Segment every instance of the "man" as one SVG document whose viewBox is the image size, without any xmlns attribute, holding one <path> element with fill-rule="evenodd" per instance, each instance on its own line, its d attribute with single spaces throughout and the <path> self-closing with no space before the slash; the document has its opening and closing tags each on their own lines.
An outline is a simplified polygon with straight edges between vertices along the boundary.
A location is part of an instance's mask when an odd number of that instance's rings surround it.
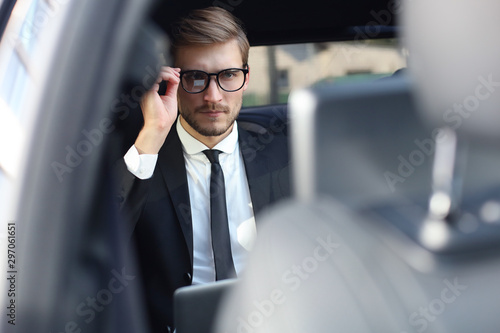
<svg viewBox="0 0 500 333">
<path fill-rule="evenodd" d="M 155 332 L 168 332 L 173 327 L 172 300 L 174 291 L 179 287 L 223 279 L 240 273 L 256 230 L 254 217 L 263 207 L 289 195 L 288 157 L 286 128 L 278 126 L 275 118 L 268 124 L 274 128 L 271 136 L 262 134 L 262 124 L 258 124 L 259 133 L 245 130 L 235 121 L 241 108 L 243 92 L 247 89 L 250 77 L 248 63 L 249 43 L 239 22 L 228 12 L 218 7 L 194 11 L 176 25 L 173 31 L 173 51 L 175 67 L 163 67 L 155 85 L 146 93 L 141 103 L 145 123 L 133 146 L 124 158 L 127 166 L 120 197 L 133 222 L 134 235 L 151 325 Z M 222 167 L 224 187 L 218 189 L 212 176 L 219 173 L 218 165 Z M 167 81 L 167 91 L 162 97 L 157 92 L 161 80 Z M 225 208 L 213 208 L 223 192 Z M 207 150 L 218 151 L 219 165 Z M 217 218 L 212 215 L 220 210 L 224 211 Z M 221 234 L 228 233 L 226 242 Z"/>
</svg>

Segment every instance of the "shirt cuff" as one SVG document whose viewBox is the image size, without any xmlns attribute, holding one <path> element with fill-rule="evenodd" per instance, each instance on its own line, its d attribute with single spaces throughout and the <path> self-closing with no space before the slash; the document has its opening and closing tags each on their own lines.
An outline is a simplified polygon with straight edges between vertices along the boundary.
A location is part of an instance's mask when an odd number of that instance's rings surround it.
<svg viewBox="0 0 500 333">
<path fill-rule="evenodd" d="M 151 178 L 153 174 L 156 164 L 158 158 L 158 154 L 141 154 L 140 155 L 134 144 L 124 156 L 124 160 L 128 170 L 136 177 L 143 180 Z"/>
</svg>

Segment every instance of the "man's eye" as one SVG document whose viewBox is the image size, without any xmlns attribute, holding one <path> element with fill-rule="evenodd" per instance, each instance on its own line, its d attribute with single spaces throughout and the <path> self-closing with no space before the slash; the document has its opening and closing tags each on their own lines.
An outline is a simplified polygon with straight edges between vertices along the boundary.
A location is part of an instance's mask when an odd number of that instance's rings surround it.
<svg viewBox="0 0 500 333">
<path fill-rule="evenodd" d="M 237 71 L 224 71 L 221 75 L 222 78 L 225 79 L 232 79 L 236 77 L 238 73 Z"/>
</svg>

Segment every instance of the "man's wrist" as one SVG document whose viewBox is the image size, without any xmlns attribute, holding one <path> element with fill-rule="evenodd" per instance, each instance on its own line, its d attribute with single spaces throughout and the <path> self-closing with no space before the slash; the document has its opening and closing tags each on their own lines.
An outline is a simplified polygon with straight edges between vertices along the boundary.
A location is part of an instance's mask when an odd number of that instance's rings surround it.
<svg viewBox="0 0 500 333">
<path fill-rule="evenodd" d="M 170 127 L 166 130 L 159 131 L 158 129 L 154 129 L 146 127 L 144 127 L 140 132 L 134 144 L 140 155 L 141 154 L 157 154 L 162 146 L 170 129 Z"/>
<path fill-rule="evenodd" d="M 140 155 L 139 152 L 135 146 L 132 146 L 129 150 L 124 156 L 124 160 L 128 170 L 135 176 L 140 179 L 149 179 L 153 174 L 156 164 L 158 156 L 157 154 L 144 154 Z"/>
</svg>

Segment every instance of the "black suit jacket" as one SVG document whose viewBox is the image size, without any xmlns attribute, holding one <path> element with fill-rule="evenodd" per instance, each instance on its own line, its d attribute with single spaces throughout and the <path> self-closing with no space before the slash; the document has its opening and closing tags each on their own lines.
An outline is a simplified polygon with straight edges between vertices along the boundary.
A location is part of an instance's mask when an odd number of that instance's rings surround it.
<svg viewBox="0 0 500 333">
<path fill-rule="evenodd" d="M 159 153 L 158 160 L 153 177 L 147 180 L 140 180 L 127 171 L 123 163 L 123 177 L 119 198 L 130 219 L 130 231 L 134 240 L 140 275 L 144 283 L 144 291 L 153 332 L 168 332 L 173 325 L 173 293 L 177 288 L 191 284 L 193 271 L 193 236 L 190 203 L 185 165 L 181 143 L 174 124 L 164 144 Z M 239 143 L 245 166 L 255 216 L 267 205 L 289 196 L 290 192 L 288 144 L 286 123 L 276 122 L 276 117 L 271 117 L 272 124 L 238 121 Z"/>
</svg>

